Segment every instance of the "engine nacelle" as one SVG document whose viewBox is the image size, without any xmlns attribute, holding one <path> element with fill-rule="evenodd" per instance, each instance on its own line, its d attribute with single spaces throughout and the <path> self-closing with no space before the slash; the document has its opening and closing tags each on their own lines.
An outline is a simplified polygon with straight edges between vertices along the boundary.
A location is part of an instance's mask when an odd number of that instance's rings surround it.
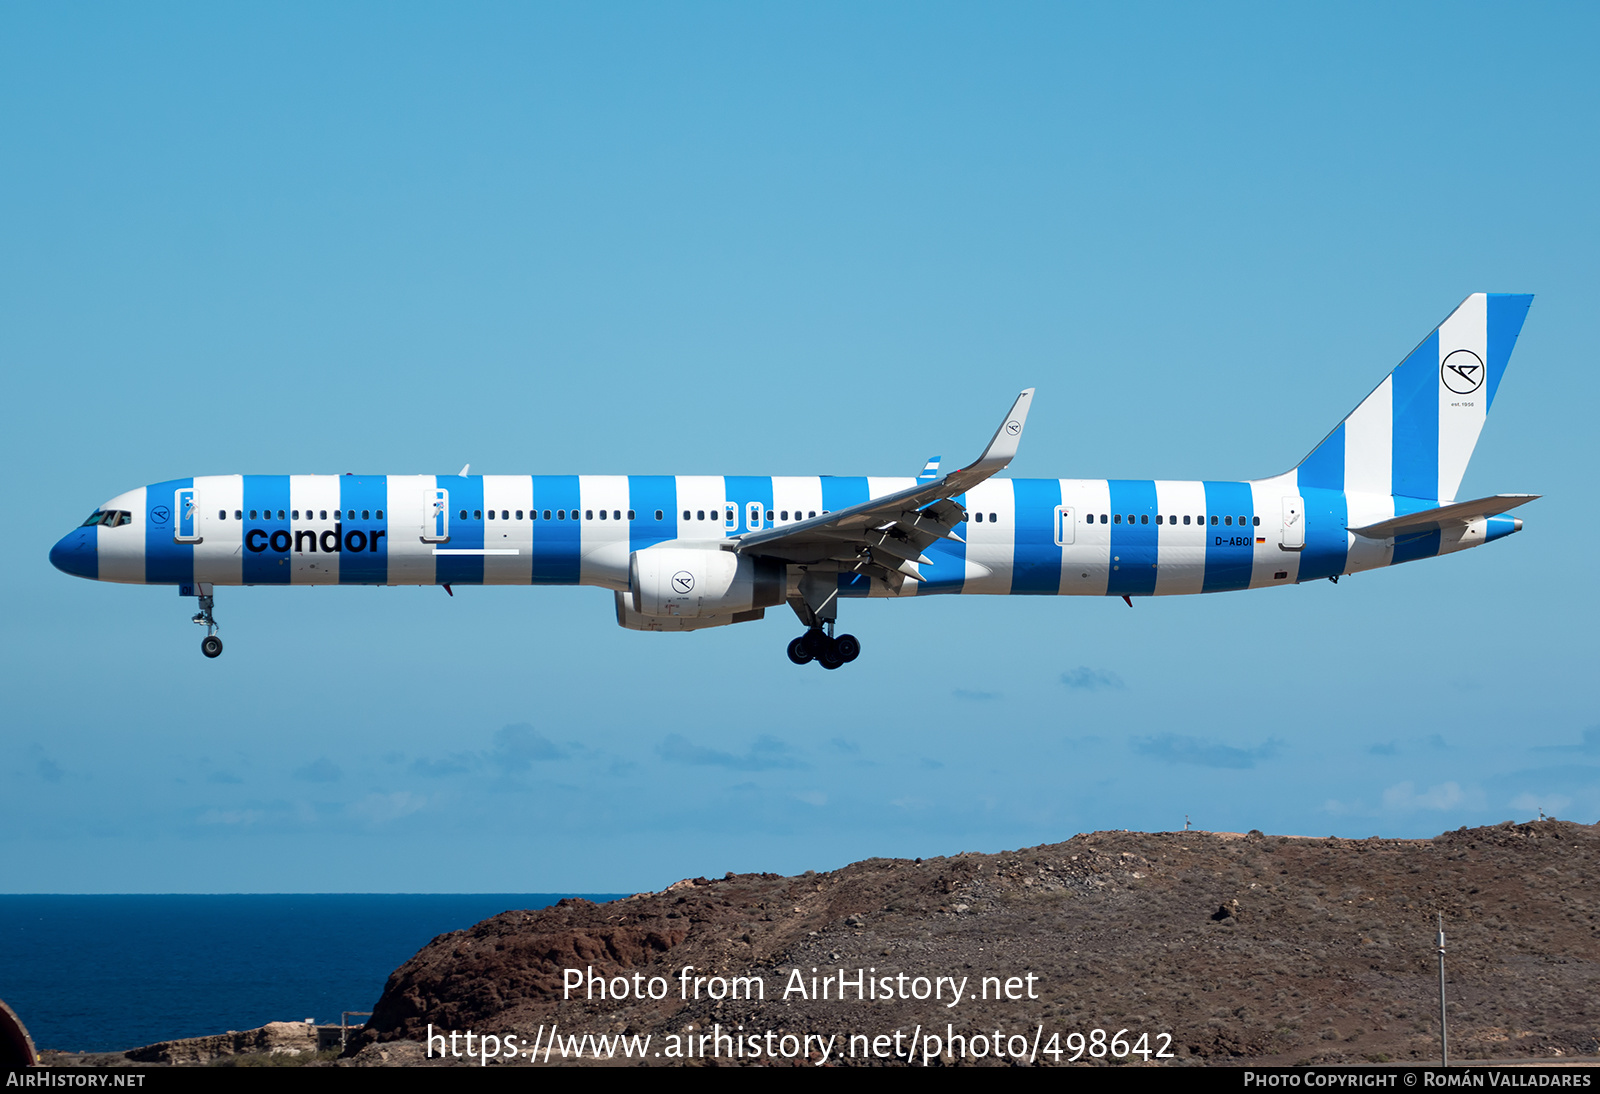
<svg viewBox="0 0 1600 1094">
<path fill-rule="evenodd" d="M 717 615 L 693 617 L 653 615 L 646 615 L 633 611 L 631 605 L 631 593 L 615 592 L 617 623 L 626 629 L 655 632 L 679 632 L 705 629 L 761 619 L 764 615 L 764 609 L 759 608 L 730 615 Z"/>
<path fill-rule="evenodd" d="M 631 611 L 642 616 L 687 619 L 733 616 L 782 604 L 786 593 L 786 568 L 782 563 L 740 555 L 713 545 L 693 545 L 661 544 L 632 553 L 629 566 Z"/>
</svg>

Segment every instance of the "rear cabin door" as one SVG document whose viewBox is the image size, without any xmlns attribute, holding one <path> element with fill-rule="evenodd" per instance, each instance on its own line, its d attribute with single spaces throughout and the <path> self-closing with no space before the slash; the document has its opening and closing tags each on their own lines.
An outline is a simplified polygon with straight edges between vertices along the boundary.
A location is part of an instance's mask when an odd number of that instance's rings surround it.
<svg viewBox="0 0 1600 1094">
<path fill-rule="evenodd" d="M 1305 546 L 1304 505 L 1302 497 L 1282 497 L 1282 531 L 1279 544 L 1285 549 L 1298 550 Z"/>
</svg>

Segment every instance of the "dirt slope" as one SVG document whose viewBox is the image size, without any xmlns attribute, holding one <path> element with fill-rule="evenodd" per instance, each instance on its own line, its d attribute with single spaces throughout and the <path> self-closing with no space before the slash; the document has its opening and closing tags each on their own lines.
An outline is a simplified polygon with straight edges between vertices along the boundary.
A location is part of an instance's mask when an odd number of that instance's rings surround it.
<svg viewBox="0 0 1600 1094">
<path fill-rule="evenodd" d="M 985 1064 L 1027 1041 L 1068 1050 L 1070 1033 L 1127 1029 L 1129 1036 L 1169 1034 L 1176 1063 L 1429 1060 L 1437 1054 L 1436 910 L 1446 917 L 1453 1057 L 1594 1055 L 1600 1030 L 1600 921 L 1595 920 L 1600 830 L 1549 820 L 1446 833 L 1432 840 L 1350 840 L 1197 833 L 1098 832 L 1027 850 L 916 861 L 872 859 L 825 874 L 697 879 L 603 905 L 573 900 L 540 912 L 510 911 L 462 932 L 440 936 L 392 975 L 361 1042 L 365 1058 L 411 1059 L 395 1041 L 422 1041 L 427 1027 L 535 1038 L 554 1021 L 565 1034 L 650 1033 L 653 1052 L 694 1032 L 838 1036 L 829 1058 L 845 1064 L 893 1063 L 915 1028 L 985 1036 Z M 602 977 L 658 977 L 663 999 L 562 999 L 564 969 L 590 967 Z M 761 977 L 765 999 L 720 999 L 680 997 L 696 976 Z M 896 996 L 939 986 L 942 998 L 856 999 L 858 970 Z M 868 1039 L 847 1055 L 850 1035 L 894 1036 L 899 1048 L 884 1054 Z M 812 969 L 833 980 L 828 999 L 810 998 Z M 943 1062 L 974 1062 L 968 1051 L 935 1045 Z M 968 980 L 962 1002 L 948 1007 L 954 980 Z M 785 993 L 797 967 L 808 991 Z M 1032 1056 L 1042 1063 L 1066 1061 L 1067 1052 Z M 845 969 L 846 999 L 837 999 L 838 970 Z M 998 998 L 977 998 L 986 976 Z"/>
</svg>

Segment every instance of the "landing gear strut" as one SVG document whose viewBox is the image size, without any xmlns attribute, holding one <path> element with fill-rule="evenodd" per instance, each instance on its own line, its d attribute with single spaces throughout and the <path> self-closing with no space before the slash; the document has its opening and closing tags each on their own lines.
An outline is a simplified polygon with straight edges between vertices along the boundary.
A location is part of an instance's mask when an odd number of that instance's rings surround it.
<svg viewBox="0 0 1600 1094">
<path fill-rule="evenodd" d="M 814 660 L 831 671 L 857 658 L 861 649 L 859 641 L 851 634 L 834 635 L 837 606 L 837 574 L 832 572 L 805 573 L 798 584 L 797 595 L 791 595 L 788 602 L 807 629 L 805 634 L 792 640 L 788 647 L 788 656 L 793 663 L 803 665 Z"/>
<path fill-rule="evenodd" d="M 215 658 L 221 655 L 223 647 L 222 641 L 216 635 L 218 626 L 212 613 L 214 599 L 212 595 L 200 595 L 199 599 L 200 609 L 192 618 L 192 623 L 207 627 L 207 635 L 201 642 L 202 653 L 208 658 Z"/>
</svg>

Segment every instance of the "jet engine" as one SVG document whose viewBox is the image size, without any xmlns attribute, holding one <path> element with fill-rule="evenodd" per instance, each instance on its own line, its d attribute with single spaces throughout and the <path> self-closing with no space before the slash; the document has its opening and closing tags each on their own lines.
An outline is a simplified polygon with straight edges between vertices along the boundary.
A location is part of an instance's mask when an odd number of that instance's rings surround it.
<svg viewBox="0 0 1600 1094">
<path fill-rule="evenodd" d="M 618 623 L 631 629 L 696 629 L 759 618 L 765 608 L 783 604 L 786 593 L 786 568 L 782 563 L 740 555 L 713 545 L 695 546 L 663 544 L 632 552 L 629 568 L 629 594 L 618 594 Z"/>
</svg>

